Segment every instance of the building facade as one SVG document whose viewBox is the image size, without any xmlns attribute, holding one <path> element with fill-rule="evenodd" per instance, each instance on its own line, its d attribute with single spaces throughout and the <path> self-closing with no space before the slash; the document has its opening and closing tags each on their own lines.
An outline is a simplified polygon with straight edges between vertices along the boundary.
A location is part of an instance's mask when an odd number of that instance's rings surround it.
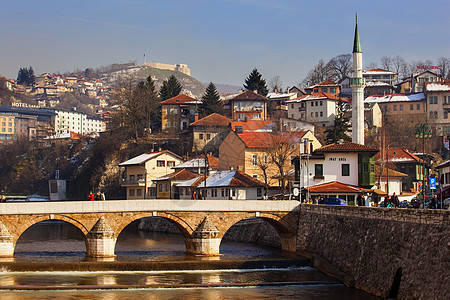
<svg viewBox="0 0 450 300">
<path fill-rule="evenodd" d="M 161 102 L 162 116 L 161 123 L 163 132 L 172 131 L 176 132 L 188 129 L 189 124 L 195 121 L 195 115 L 198 111 L 202 103 L 202 101 L 194 99 L 194 98 L 181 94 L 174 97 Z"/>
</svg>

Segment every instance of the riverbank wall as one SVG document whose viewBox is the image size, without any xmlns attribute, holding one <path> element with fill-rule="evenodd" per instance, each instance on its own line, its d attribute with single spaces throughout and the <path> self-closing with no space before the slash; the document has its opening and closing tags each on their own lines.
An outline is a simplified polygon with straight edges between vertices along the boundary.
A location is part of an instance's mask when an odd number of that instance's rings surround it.
<svg viewBox="0 0 450 300">
<path fill-rule="evenodd" d="M 311 258 L 314 267 L 337 277 L 347 284 L 381 297 L 391 297 L 399 299 L 447 299 L 450 294 L 450 212 L 441 210 L 388 209 L 384 208 L 327 206 L 323 205 L 302 205 L 300 209 L 297 239 L 297 253 Z"/>
</svg>

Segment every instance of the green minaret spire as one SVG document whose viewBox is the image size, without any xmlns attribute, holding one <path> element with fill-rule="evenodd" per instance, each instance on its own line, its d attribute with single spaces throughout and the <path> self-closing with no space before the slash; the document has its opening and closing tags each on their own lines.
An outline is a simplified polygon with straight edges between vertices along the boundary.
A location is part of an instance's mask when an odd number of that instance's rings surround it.
<svg viewBox="0 0 450 300">
<path fill-rule="evenodd" d="M 354 40 L 353 53 L 362 53 L 361 48 L 360 40 L 359 35 L 358 27 L 357 22 L 357 14 L 356 16 L 356 24 L 355 29 Z"/>
</svg>

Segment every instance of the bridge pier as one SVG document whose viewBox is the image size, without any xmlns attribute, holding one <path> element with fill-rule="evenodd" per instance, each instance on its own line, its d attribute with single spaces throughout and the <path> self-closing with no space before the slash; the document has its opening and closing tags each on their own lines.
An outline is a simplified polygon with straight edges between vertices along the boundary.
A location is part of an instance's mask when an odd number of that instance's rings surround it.
<svg viewBox="0 0 450 300">
<path fill-rule="evenodd" d="M 87 251 L 86 255 L 89 257 L 102 258 L 115 257 L 114 251 L 117 238 L 115 236 L 114 232 L 108 225 L 105 221 L 104 217 L 102 216 L 93 227 L 87 235 Z"/>
<path fill-rule="evenodd" d="M 0 257 L 4 258 L 5 257 L 13 257 L 14 253 L 14 241 L 13 237 L 9 232 L 3 223 L 0 222 Z"/>
<path fill-rule="evenodd" d="M 219 238 L 219 230 L 209 221 L 208 217 L 205 217 L 192 234 L 192 238 L 188 245 L 191 245 L 191 249 L 187 249 L 187 251 L 195 255 L 215 256 L 220 255 L 220 246 L 221 238 Z"/>
</svg>

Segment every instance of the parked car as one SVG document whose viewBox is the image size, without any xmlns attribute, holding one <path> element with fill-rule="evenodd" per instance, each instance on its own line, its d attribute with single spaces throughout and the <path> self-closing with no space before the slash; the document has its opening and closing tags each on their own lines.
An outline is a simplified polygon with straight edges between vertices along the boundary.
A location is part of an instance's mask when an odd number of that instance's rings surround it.
<svg viewBox="0 0 450 300">
<path fill-rule="evenodd" d="M 450 205 L 450 198 L 445 198 L 447 199 L 443 200 L 443 209 L 448 209 Z"/>
<path fill-rule="evenodd" d="M 422 207 L 422 201 L 418 198 L 413 198 L 409 203 L 409 207 L 412 208 L 418 208 Z"/>
<path fill-rule="evenodd" d="M 332 205 L 342 205 L 346 206 L 348 205 L 347 201 L 341 199 L 336 197 L 328 197 L 330 198 L 325 198 L 321 204 Z"/>
</svg>

